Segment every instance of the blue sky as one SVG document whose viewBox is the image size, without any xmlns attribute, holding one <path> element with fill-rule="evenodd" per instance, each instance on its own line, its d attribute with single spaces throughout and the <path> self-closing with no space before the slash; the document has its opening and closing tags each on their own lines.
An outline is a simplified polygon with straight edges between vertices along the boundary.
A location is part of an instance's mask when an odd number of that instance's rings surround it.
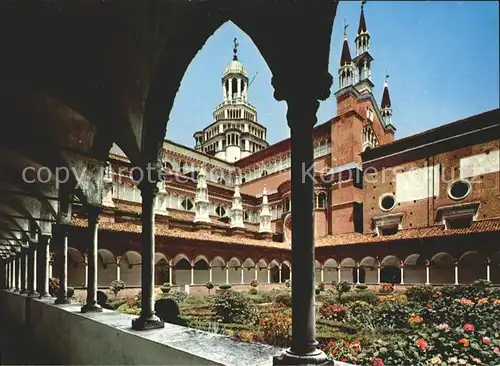
<svg viewBox="0 0 500 366">
<path fill-rule="evenodd" d="M 376 84 L 373 92 L 376 100 L 380 103 L 384 78 L 386 71 L 390 74 L 389 85 L 393 107 L 393 123 L 397 129 L 396 138 L 400 138 L 469 116 L 499 107 L 499 1 L 368 1 L 365 7 L 367 27 L 371 35 L 372 80 Z M 268 130 L 268 142 L 274 143 L 290 136 L 286 120 L 286 103 L 274 100 L 271 82 L 271 73 L 265 61 L 250 38 L 232 23 L 228 22 L 216 31 L 193 60 L 187 70 L 176 98 L 167 127 L 167 138 L 188 146 L 194 146 L 193 133 L 211 123 L 213 108 L 222 101 L 221 74 L 232 58 L 232 39 L 237 36 L 239 43 L 239 59 L 245 66 L 251 78 L 257 74 L 249 90 L 249 101 L 258 109 L 258 119 Z M 318 124 L 328 120 L 336 115 L 336 102 L 333 96 L 338 84 L 337 72 L 343 38 L 344 17 L 349 25 L 348 32 L 351 54 L 355 54 L 354 39 L 359 20 L 360 1 L 340 1 L 333 31 L 330 56 L 330 72 L 334 77 L 331 99 L 321 103 L 318 113 Z"/>
</svg>

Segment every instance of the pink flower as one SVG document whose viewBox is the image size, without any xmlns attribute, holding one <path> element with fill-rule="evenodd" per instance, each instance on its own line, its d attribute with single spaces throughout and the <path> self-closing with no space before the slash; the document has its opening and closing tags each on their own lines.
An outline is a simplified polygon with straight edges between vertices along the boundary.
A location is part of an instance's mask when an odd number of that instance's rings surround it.
<svg viewBox="0 0 500 366">
<path fill-rule="evenodd" d="M 425 351 L 427 349 L 428 345 L 428 344 L 425 339 L 421 338 L 419 338 L 416 342 L 415 344 L 422 350 Z"/>
<path fill-rule="evenodd" d="M 465 298 L 460 298 L 462 299 L 457 299 L 456 301 L 463 305 L 473 305 L 474 303 L 473 301 Z"/>
<path fill-rule="evenodd" d="M 475 326 L 473 324 L 467 323 L 463 326 L 463 329 L 466 331 L 475 331 Z"/>
<path fill-rule="evenodd" d="M 487 345 L 490 345 L 491 343 L 491 341 L 489 337 L 483 336 L 482 338 L 482 342 Z"/>
<path fill-rule="evenodd" d="M 494 347 L 493 350 L 494 353 L 498 355 L 500 355 L 500 348 L 498 347 Z"/>
<path fill-rule="evenodd" d="M 429 309 L 432 309 L 432 305 L 428 303 L 427 305 L 426 303 L 426 307 Z"/>
<path fill-rule="evenodd" d="M 438 325 L 438 329 L 440 330 L 444 330 L 446 332 L 450 330 L 451 329 L 449 325 L 446 323 L 442 323 Z"/>
<path fill-rule="evenodd" d="M 377 357 L 376 357 L 371 360 L 372 362 L 372 366 L 384 366 L 383 360 Z"/>
</svg>

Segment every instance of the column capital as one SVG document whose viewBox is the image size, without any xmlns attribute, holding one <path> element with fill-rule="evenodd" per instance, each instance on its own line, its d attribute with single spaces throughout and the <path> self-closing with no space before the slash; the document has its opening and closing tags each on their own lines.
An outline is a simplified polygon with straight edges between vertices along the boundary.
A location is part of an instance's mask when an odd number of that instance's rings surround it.
<svg viewBox="0 0 500 366">
<path fill-rule="evenodd" d="M 291 75 L 288 73 L 284 73 L 279 75 L 273 75 L 271 83 L 275 90 L 274 95 L 275 99 L 279 101 L 286 100 L 286 101 L 306 99 L 325 100 L 330 96 L 330 90 L 333 83 L 333 76 L 329 73 L 323 73 L 315 75 L 311 75 L 310 73 L 294 73 Z"/>
<path fill-rule="evenodd" d="M 116 265 L 119 266 L 121 262 L 123 257 L 121 256 L 116 256 Z"/>
</svg>

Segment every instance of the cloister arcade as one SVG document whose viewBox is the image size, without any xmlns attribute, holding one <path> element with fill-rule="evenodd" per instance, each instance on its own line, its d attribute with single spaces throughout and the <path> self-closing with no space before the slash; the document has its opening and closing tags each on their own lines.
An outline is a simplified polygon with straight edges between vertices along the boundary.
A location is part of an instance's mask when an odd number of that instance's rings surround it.
<svg viewBox="0 0 500 366">
<path fill-rule="evenodd" d="M 339 260 L 329 258 L 321 262 L 316 259 L 316 283 L 323 282 L 328 283 L 343 281 L 358 284 L 377 284 L 386 282 L 404 285 L 427 284 L 437 285 L 452 284 L 467 284 L 479 279 L 486 279 L 500 285 L 500 250 L 489 258 L 477 251 L 468 251 L 456 258 L 446 252 L 435 253 L 428 259 L 417 253 L 411 254 L 402 259 L 392 255 L 388 255 L 379 260 L 371 256 L 366 256 L 358 260 L 348 257 Z M 181 253 L 171 258 L 160 252 L 155 252 L 155 285 L 170 283 L 175 286 L 196 285 L 204 285 L 209 281 L 215 284 L 248 284 L 256 278 L 261 284 L 271 284 L 282 283 L 291 278 L 292 266 L 288 260 L 280 262 L 275 259 L 259 259 L 231 257 L 227 259 L 217 256 L 211 258 L 205 255 L 189 256 Z M 129 251 L 117 256 L 107 249 L 98 249 L 98 287 L 108 287 L 113 280 L 122 280 L 129 287 L 139 287 L 141 283 L 141 255 L 136 251 Z M 77 288 L 87 286 L 85 255 L 79 250 L 69 246 L 68 253 L 68 285 Z M 52 265 L 57 266 L 56 259 Z"/>
<path fill-rule="evenodd" d="M 216 285 L 223 284 L 248 284 L 256 278 L 261 284 L 274 283 L 284 283 L 291 275 L 291 263 L 287 261 L 280 262 L 274 258 L 270 260 L 262 258 L 255 260 L 251 258 L 241 259 L 236 257 L 232 257 L 226 260 L 219 256 L 210 258 L 204 255 L 199 255 L 193 258 L 181 253 L 170 259 L 160 252 L 155 252 L 155 285 L 159 286 L 166 282 L 176 286 L 193 285 L 204 285 L 209 281 Z M 108 287 L 113 280 L 122 280 L 129 287 L 141 287 L 141 255 L 136 251 L 128 251 L 120 255 L 115 256 L 112 252 L 106 249 L 98 249 L 98 277 L 97 281 L 99 287 Z M 86 258 L 81 251 L 72 247 L 68 247 L 68 286 L 79 288 L 87 288 L 87 279 Z M 57 257 L 55 257 L 52 266 L 58 267 Z"/>
</svg>

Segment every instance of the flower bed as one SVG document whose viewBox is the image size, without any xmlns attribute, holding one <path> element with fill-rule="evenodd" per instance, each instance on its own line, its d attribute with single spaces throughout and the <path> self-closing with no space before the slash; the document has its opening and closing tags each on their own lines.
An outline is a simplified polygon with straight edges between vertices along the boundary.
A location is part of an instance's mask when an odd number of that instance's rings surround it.
<svg viewBox="0 0 500 366">
<path fill-rule="evenodd" d="M 428 286 L 413 286 L 404 293 L 394 293 L 389 286 L 384 286 L 383 293 L 372 293 L 368 290 L 359 292 L 340 285 L 322 292 L 317 317 L 317 338 L 322 349 L 333 359 L 361 365 L 407 365 L 498 364 L 500 359 L 500 289 L 492 287 L 484 281 L 479 281 L 471 285 L 461 286 L 445 286 L 439 289 Z M 190 327 L 234 337 L 242 341 L 267 343 L 286 347 L 290 345 L 291 329 L 291 294 L 289 289 L 265 294 L 234 293 L 229 288 L 216 295 L 206 296 L 178 294 L 174 297 L 181 308 L 181 315 Z M 121 304 L 118 310 L 130 313 L 139 313 L 140 295 Z"/>
</svg>

